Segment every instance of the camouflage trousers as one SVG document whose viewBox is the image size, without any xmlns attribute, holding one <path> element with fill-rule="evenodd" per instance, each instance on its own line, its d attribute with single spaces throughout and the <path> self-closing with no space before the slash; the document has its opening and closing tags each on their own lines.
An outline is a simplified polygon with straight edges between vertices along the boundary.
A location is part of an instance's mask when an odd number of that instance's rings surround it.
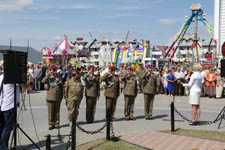
<svg viewBox="0 0 225 150">
<path fill-rule="evenodd" d="M 125 99 L 125 103 L 124 114 L 126 119 L 133 118 L 134 109 L 135 97 L 133 96 L 129 96 L 125 95 L 124 98 Z"/>
<path fill-rule="evenodd" d="M 72 121 L 72 120 L 74 117 L 76 121 L 79 113 L 79 108 L 81 100 L 74 100 L 72 101 L 67 101 L 68 116 L 68 119 L 71 123 Z"/>
<path fill-rule="evenodd" d="M 114 98 L 106 97 L 106 109 L 109 110 L 110 110 L 112 120 L 113 119 L 115 118 L 116 105 L 117 103 L 117 98 Z"/>
<path fill-rule="evenodd" d="M 144 94 L 144 108 L 145 118 L 152 118 L 153 107 L 154 97 L 156 95 L 152 94 Z"/>
<path fill-rule="evenodd" d="M 61 101 L 63 100 L 51 101 L 47 100 L 48 114 L 48 121 L 49 127 L 58 127 L 59 125 L 60 113 L 60 109 Z"/>
<path fill-rule="evenodd" d="M 96 107 L 97 97 L 92 97 L 86 96 L 86 119 L 87 123 L 92 123 L 94 120 L 95 113 L 96 111 Z"/>
</svg>

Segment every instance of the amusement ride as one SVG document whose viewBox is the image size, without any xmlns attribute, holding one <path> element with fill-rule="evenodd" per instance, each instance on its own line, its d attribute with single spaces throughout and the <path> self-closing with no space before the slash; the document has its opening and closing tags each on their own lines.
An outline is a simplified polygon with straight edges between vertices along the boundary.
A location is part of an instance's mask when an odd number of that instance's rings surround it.
<svg viewBox="0 0 225 150">
<path fill-rule="evenodd" d="M 212 27 L 211 27 L 206 19 L 206 15 L 201 8 L 201 5 L 199 4 L 195 4 L 191 6 L 191 8 L 192 14 L 188 17 L 187 15 L 186 19 L 187 19 L 183 26 L 182 26 L 180 30 L 176 36 L 175 39 L 169 47 L 164 57 L 170 59 L 172 63 L 174 56 L 183 40 L 184 40 L 184 37 L 188 30 L 192 22 L 193 23 L 195 24 L 194 37 L 194 39 L 192 39 L 193 42 L 191 46 L 189 46 L 193 49 L 195 49 L 196 58 L 193 60 L 196 62 L 200 62 L 199 55 L 199 48 L 201 48 L 201 46 L 199 42 L 200 38 L 198 36 L 198 23 L 199 21 L 202 22 L 202 23 L 208 32 L 211 38 L 211 40 L 210 45 L 212 41 L 216 44 L 216 41 L 214 37 L 214 31 Z M 208 60 L 212 59 L 213 55 L 212 57 L 213 53 L 211 52 L 207 52 L 205 58 L 208 58 Z"/>
</svg>

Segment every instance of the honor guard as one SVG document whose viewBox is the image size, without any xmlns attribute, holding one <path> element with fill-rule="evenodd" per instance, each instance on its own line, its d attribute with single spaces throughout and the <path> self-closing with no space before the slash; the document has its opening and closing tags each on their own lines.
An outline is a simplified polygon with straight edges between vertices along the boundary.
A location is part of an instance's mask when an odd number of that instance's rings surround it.
<svg viewBox="0 0 225 150">
<path fill-rule="evenodd" d="M 42 79 L 42 83 L 46 84 L 47 86 L 47 98 L 46 98 L 48 110 L 48 118 L 49 130 L 51 130 L 58 127 L 59 126 L 60 110 L 60 106 L 63 96 L 63 85 L 61 76 L 58 72 L 57 74 L 57 67 L 53 65 L 54 66 L 51 66 L 49 73 Z"/>
<path fill-rule="evenodd" d="M 153 107 L 154 97 L 156 93 L 156 86 L 157 88 L 156 82 L 156 78 L 152 71 L 151 66 L 152 65 L 148 65 L 147 68 L 146 73 L 144 73 L 142 77 L 143 81 L 143 86 L 144 102 L 144 107 L 145 119 L 147 120 L 152 119 L 152 115 Z"/>
<path fill-rule="evenodd" d="M 72 119 L 78 120 L 77 119 L 79 113 L 78 108 L 79 110 L 80 103 L 83 97 L 83 92 L 84 88 L 82 83 L 81 82 L 80 72 L 77 70 L 72 70 L 72 78 L 65 83 L 64 88 L 64 98 L 65 98 L 68 110 L 68 118 L 70 122 L 70 127 L 72 127 Z"/>
<path fill-rule="evenodd" d="M 115 119 L 115 114 L 117 99 L 119 97 L 120 93 L 120 83 L 119 78 L 115 73 L 115 69 L 117 69 L 113 66 L 112 65 L 109 69 L 109 72 L 104 74 L 105 75 L 101 78 L 101 82 L 104 81 L 106 85 L 105 86 L 105 90 L 104 94 L 106 98 L 106 106 L 107 110 L 109 110 L 111 114 L 111 118 L 114 119 Z"/>
<path fill-rule="evenodd" d="M 95 66 L 92 65 L 88 66 L 88 73 L 83 76 L 83 80 L 85 85 L 85 89 L 86 105 L 86 119 L 87 123 L 93 123 L 96 110 L 96 102 L 98 98 L 99 100 L 100 92 L 100 81 L 99 76 L 95 75 L 94 72 L 94 67 Z"/>
<path fill-rule="evenodd" d="M 126 119 L 129 120 L 133 120 L 134 106 L 135 99 L 137 95 L 138 92 L 137 87 L 137 79 L 132 67 L 129 67 L 128 70 L 127 74 L 124 75 L 121 79 L 123 82 L 124 80 L 124 90 L 123 90 L 125 102 L 124 114 Z"/>
</svg>

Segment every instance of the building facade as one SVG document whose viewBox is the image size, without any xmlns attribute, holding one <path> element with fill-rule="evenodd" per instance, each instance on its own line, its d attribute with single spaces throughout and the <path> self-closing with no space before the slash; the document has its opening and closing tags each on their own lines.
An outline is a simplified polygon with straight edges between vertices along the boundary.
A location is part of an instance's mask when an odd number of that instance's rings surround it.
<svg viewBox="0 0 225 150">
<path fill-rule="evenodd" d="M 90 64 L 93 64 L 97 66 L 105 66 L 110 63 L 111 63 L 112 58 L 113 48 L 110 42 L 104 41 L 100 42 L 99 42 L 92 46 L 90 49 L 89 57 L 83 58 L 84 61 Z"/>
<path fill-rule="evenodd" d="M 223 58 L 222 54 L 221 49 L 222 46 L 225 41 L 225 0 L 214 0 L 214 34 L 215 38 L 217 41 L 217 56 L 220 60 L 221 59 Z"/>
<path fill-rule="evenodd" d="M 100 56 L 99 61 L 99 66 L 105 66 L 110 63 L 112 62 L 112 56 L 113 48 L 111 46 L 110 42 L 106 41 L 102 41 L 101 44 L 99 51 L 99 58 Z"/>
</svg>

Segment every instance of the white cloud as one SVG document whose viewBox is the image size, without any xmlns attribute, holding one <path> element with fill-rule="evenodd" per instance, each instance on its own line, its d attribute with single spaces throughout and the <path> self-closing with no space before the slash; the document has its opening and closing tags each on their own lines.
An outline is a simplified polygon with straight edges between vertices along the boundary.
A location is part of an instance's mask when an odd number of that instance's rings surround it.
<svg viewBox="0 0 225 150">
<path fill-rule="evenodd" d="M 44 5 L 36 3 L 35 5 L 33 2 L 33 0 L 0 0 L 0 11 L 4 11 L 13 12 L 22 11 L 24 8 L 29 7 L 30 9 L 37 10 L 46 10 L 53 9 L 57 10 L 74 9 L 88 9 L 93 7 L 89 5 L 80 4 L 72 5 L 54 5 L 44 4 L 46 5 Z"/>
<path fill-rule="evenodd" d="M 16 3 L 21 6 L 23 6 L 32 5 L 33 3 L 33 1 L 31 0 L 17 0 Z"/>
<path fill-rule="evenodd" d="M 120 10 L 133 10 L 144 9 L 136 6 L 122 6 L 115 9 Z"/>
<path fill-rule="evenodd" d="M 109 15 L 105 16 L 105 18 L 110 19 L 118 18 L 127 17 L 137 17 L 138 15 L 134 13 L 117 13 L 113 15 Z"/>
<path fill-rule="evenodd" d="M 60 6 L 59 9 L 87 9 L 92 8 L 92 7 L 88 5 L 84 5 L 81 4 L 77 5 L 70 5 L 64 6 Z"/>
<path fill-rule="evenodd" d="M 69 9 L 87 9 L 94 8 L 90 5 L 79 4 L 73 5 L 48 5 L 36 4 L 32 6 L 31 9 L 35 10 L 39 10 L 43 11 L 52 9 L 61 11 Z"/>
<path fill-rule="evenodd" d="M 176 24 L 177 21 L 173 19 L 160 19 L 160 23 L 163 24 Z"/>
<path fill-rule="evenodd" d="M 61 36 L 57 35 L 53 37 L 53 40 L 56 41 L 63 39 L 63 37 Z"/>
<path fill-rule="evenodd" d="M 137 14 L 131 13 L 121 13 L 117 15 L 114 16 L 117 17 L 132 17 L 137 16 Z"/>
<path fill-rule="evenodd" d="M 8 0 L 6 1 L 0 1 L 0 11 L 11 11 L 9 12 L 16 11 L 20 11 L 24 8 L 32 5 L 33 4 L 33 0 Z"/>
</svg>

